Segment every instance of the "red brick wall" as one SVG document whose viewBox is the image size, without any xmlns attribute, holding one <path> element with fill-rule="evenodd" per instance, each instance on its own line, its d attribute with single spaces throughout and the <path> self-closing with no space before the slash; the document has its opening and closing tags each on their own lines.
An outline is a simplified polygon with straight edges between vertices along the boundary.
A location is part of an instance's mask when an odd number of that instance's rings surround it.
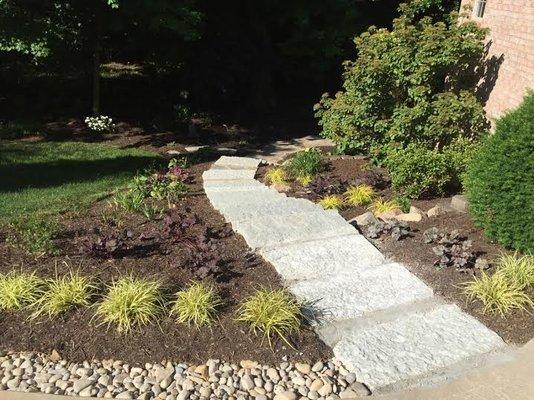
<svg viewBox="0 0 534 400">
<path fill-rule="evenodd" d="M 486 105 L 486 110 L 490 118 L 494 119 L 500 116 L 505 112 L 518 106 L 528 89 L 534 89 L 534 0 L 487 0 L 484 15 L 480 18 L 475 17 L 474 11 L 468 11 L 472 19 L 478 22 L 483 26 L 490 28 L 488 58 L 501 59 L 494 85 L 489 93 Z M 474 8 L 476 0 L 462 0 L 462 5 L 470 5 Z"/>
</svg>

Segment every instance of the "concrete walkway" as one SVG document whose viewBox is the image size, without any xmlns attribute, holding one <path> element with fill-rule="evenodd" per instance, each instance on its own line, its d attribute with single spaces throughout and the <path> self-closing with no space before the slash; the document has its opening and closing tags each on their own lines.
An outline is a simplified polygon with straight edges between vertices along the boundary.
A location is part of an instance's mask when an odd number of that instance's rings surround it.
<svg viewBox="0 0 534 400">
<path fill-rule="evenodd" d="M 455 305 L 445 304 L 433 295 L 432 290 L 400 264 L 390 262 L 350 224 L 334 211 L 327 211 L 306 200 L 289 198 L 253 179 L 260 161 L 252 158 L 222 157 L 203 176 L 205 191 L 214 208 L 220 211 L 236 232 L 242 235 L 250 247 L 259 253 L 277 269 L 291 291 L 304 302 L 313 305 L 312 310 L 317 319 L 316 330 L 323 340 L 332 347 L 335 356 L 356 374 L 359 381 L 365 384 L 375 393 L 387 392 L 403 388 L 431 384 L 450 378 L 500 357 L 506 346 L 499 336 L 472 317 L 464 313 Z"/>
</svg>

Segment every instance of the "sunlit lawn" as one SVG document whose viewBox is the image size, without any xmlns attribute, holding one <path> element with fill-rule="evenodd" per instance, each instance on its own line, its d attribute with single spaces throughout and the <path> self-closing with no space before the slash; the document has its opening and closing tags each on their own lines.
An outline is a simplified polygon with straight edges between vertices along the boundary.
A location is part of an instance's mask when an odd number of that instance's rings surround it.
<svg viewBox="0 0 534 400">
<path fill-rule="evenodd" d="M 137 171 L 150 166 L 158 161 L 159 155 L 138 149 L 122 149 L 108 145 L 92 143 L 72 142 L 0 142 L 0 221 L 7 222 L 22 215 L 41 213 L 47 214 L 80 208 L 124 185 Z"/>
</svg>

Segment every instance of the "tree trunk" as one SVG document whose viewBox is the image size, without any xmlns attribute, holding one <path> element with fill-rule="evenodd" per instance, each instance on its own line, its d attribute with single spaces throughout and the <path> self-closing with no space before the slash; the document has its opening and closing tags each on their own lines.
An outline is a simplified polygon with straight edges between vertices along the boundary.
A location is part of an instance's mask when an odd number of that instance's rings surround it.
<svg viewBox="0 0 534 400">
<path fill-rule="evenodd" d="M 101 18 L 99 10 L 97 10 L 95 16 L 95 32 L 93 54 L 92 82 L 92 112 L 94 116 L 100 115 L 100 64 L 101 42 Z"/>
</svg>

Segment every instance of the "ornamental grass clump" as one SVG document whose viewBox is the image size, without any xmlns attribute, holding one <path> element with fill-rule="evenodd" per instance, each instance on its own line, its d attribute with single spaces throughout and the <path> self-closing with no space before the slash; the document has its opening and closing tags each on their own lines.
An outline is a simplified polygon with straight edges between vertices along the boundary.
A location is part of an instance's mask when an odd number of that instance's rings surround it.
<svg viewBox="0 0 534 400">
<path fill-rule="evenodd" d="M 345 192 L 345 200 L 347 204 L 354 206 L 359 206 L 366 205 L 371 203 L 376 194 L 372 186 L 363 184 L 356 186 L 350 186 Z"/>
<path fill-rule="evenodd" d="M 342 197 L 337 195 L 327 195 L 320 200 L 319 203 L 324 209 L 334 209 L 338 210 L 344 207 L 344 202 Z"/>
<path fill-rule="evenodd" d="M 13 271 L 6 274 L 0 274 L 0 310 L 19 310 L 31 305 L 39 299 L 43 292 L 43 280 L 34 273 L 17 272 Z"/>
<path fill-rule="evenodd" d="M 176 300 L 171 310 L 171 314 L 176 315 L 177 322 L 186 324 L 200 328 L 204 326 L 208 326 L 212 321 L 216 315 L 217 309 L 223 302 L 212 285 L 200 282 L 194 282 L 187 288 L 176 293 Z"/>
<path fill-rule="evenodd" d="M 45 315 L 51 318 L 76 307 L 86 307 L 90 305 L 90 299 L 96 288 L 91 278 L 72 271 L 67 275 L 47 280 L 42 296 L 31 306 L 36 309 L 32 316 L 33 318 L 43 315 Z"/>
<path fill-rule="evenodd" d="M 135 328 L 144 326 L 156 320 L 163 308 L 163 300 L 160 293 L 161 284 L 158 282 L 135 277 L 131 276 L 127 276 L 114 281 L 109 287 L 108 291 L 97 307 L 95 316 L 100 319 L 102 324 L 115 325 L 119 333 L 128 333 Z"/>
<path fill-rule="evenodd" d="M 534 256 L 530 255 L 520 256 L 516 253 L 512 255 L 502 255 L 498 261 L 498 268 L 497 273 L 502 275 L 510 282 L 522 289 L 528 288 L 530 286 L 534 285 Z"/>
<path fill-rule="evenodd" d="M 287 181 L 287 174 L 285 170 L 281 167 L 275 167 L 268 170 L 265 175 L 265 181 L 270 185 L 277 185 L 284 186 L 288 184 Z"/>
<path fill-rule="evenodd" d="M 375 216 L 379 215 L 386 212 L 392 211 L 399 208 L 399 206 L 396 201 L 392 200 L 386 200 L 382 198 L 378 198 L 380 199 L 377 199 L 371 204 L 369 208 Z"/>
<path fill-rule="evenodd" d="M 264 288 L 258 290 L 252 295 L 244 300 L 237 312 L 237 320 L 248 324 L 255 333 L 260 332 L 267 338 L 272 348 L 271 338 L 276 336 L 280 338 L 287 344 L 291 346 L 288 339 L 289 336 L 299 331 L 301 324 L 302 316 L 300 304 L 296 300 L 286 289 L 277 289 L 273 290 Z"/>
<path fill-rule="evenodd" d="M 513 309 L 526 310 L 527 306 L 534 306 L 534 302 L 522 289 L 518 284 L 512 281 L 498 271 L 491 276 L 483 272 L 480 278 L 475 277 L 473 281 L 467 283 L 464 291 L 470 300 L 479 300 L 483 305 L 483 312 L 499 313 L 503 317 Z"/>
</svg>

